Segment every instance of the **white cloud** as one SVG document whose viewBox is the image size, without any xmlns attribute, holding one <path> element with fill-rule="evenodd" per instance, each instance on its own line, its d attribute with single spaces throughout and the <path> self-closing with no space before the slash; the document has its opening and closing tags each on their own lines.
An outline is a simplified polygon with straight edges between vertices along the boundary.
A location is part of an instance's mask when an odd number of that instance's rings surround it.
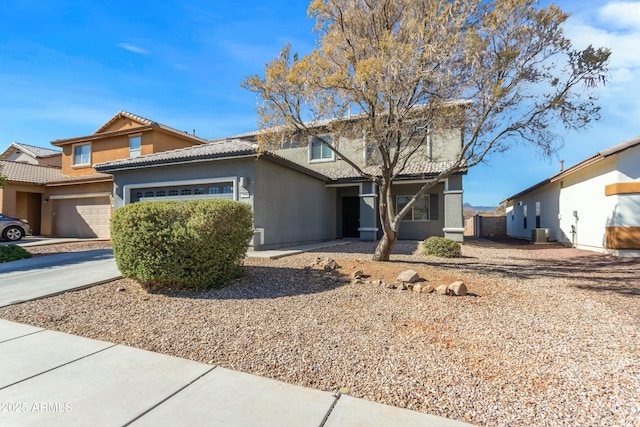
<svg viewBox="0 0 640 427">
<path fill-rule="evenodd" d="M 640 29 L 640 2 L 611 2 L 593 11 L 591 18 L 586 14 L 570 16 L 564 29 L 576 48 L 584 48 L 589 45 L 596 47 L 608 47 L 612 51 L 610 62 L 611 78 L 609 82 L 613 85 L 624 85 L 629 90 L 636 91 L 632 81 L 637 81 L 640 74 Z"/>
<path fill-rule="evenodd" d="M 607 4 L 598 10 L 598 17 L 603 23 L 614 28 L 623 29 L 633 29 L 640 30 L 640 2 L 612 2 Z"/>
<path fill-rule="evenodd" d="M 140 54 L 147 55 L 151 52 L 143 48 L 133 45 L 126 43 L 118 43 L 117 46 L 134 53 Z"/>
</svg>

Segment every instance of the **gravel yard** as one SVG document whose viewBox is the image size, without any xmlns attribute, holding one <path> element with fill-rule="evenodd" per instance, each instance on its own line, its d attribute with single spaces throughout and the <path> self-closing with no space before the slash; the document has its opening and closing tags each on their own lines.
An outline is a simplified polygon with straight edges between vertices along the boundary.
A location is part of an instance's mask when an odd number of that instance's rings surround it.
<svg viewBox="0 0 640 427">
<path fill-rule="evenodd" d="M 246 259 L 246 276 L 224 289 L 206 293 L 150 294 L 128 279 L 0 309 L 2 318 L 173 355 L 328 391 L 346 387 L 353 396 L 482 425 L 519 426 L 613 425 L 640 426 L 640 259 L 620 259 L 553 245 L 523 245 L 476 240 L 463 245 L 463 259 L 445 259 L 421 256 L 417 243 L 399 243 L 390 263 L 368 262 L 374 245 L 358 242 L 276 260 Z M 392 283 L 400 272 L 409 268 L 417 270 L 427 283 L 436 286 L 463 279 L 472 295 L 460 297 L 420 294 L 368 283 L 350 284 L 351 273 L 363 269 L 368 281 L 380 279 Z M 323 270 L 303 268 L 317 260 L 331 257 L 341 266 L 330 281 Z"/>
</svg>

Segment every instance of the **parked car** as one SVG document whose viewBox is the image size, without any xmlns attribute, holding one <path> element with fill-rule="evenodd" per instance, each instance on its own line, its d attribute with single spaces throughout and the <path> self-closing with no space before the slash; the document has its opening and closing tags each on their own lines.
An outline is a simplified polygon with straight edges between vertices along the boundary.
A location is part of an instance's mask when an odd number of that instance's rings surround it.
<svg viewBox="0 0 640 427">
<path fill-rule="evenodd" d="M 3 240 L 12 241 L 17 241 L 21 239 L 26 235 L 31 235 L 31 228 L 27 220 L 20 219 L 7 216 L 3 214 L 0 214 L 0 234 Z"/>
</svg>

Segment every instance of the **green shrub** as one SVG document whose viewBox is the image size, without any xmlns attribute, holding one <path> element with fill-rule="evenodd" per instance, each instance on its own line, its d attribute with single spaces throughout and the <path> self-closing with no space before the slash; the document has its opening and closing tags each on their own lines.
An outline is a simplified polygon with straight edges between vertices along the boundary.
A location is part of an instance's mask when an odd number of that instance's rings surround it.
<svg viewBox="0 0 640 427">
<path fill-rule="evenodd" d="M 111 220 L 111 238 L 117 265 L 124 277 L 136 279 L 148 288 L 184 288 L 197 290 L 221 287 L 241 274 L 241 266 L 247 251 L 250 239 L 253 235 L 253 229 L 251 208 L 249 204 L 225 200 L 192 200 L 188 201 L 162 201 L 134 203 L 116 210 Z"/>
<path fill-rule="evenodd" d="M 423 243 L 423 254 L 444 257 L 453 258 L 461 256 L 461 249 L 460 244 L 452 240 L 441 237 L 433 236 L 426 239 Z"/>
<path fill-rule="evenodd" d="M 21 247 L 13 244 L 5 246 L 0 246 L 0 263 L 5 262 L 13 261 L 26 258 L 30 258 L 32 255 L 28 251 Z"/>
</svg>

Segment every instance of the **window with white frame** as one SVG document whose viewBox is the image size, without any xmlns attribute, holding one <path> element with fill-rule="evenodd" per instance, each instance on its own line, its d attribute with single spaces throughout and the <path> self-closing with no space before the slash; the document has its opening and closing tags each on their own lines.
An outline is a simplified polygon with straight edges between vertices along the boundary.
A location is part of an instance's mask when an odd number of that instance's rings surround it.
<svg viewBox="0 0 640 427">
<path fill-rule="evenodd" d="M 406 215 L 403 219 L 403 221 L 430 221 L 429 202 L 429 196 L 427 195 L 417 200 L 417 201 L 410 211 Z M 396 213 L 399 212 L 409 203 L 413 196 L 396 196 Z"/>
<path fill-rule="evenodd" d="M 73 147 L 73 166 L 84 165 L 90 165 L 91 161 L 91 146 L 88 142 L 87 144 L 78 144 Z"/>
<path fill-rule="evenodd" d="M 130 150 L 129 155 L 130 158 L 137 157 L 141 156 L 141 135 L 137 135 L 133 136 L 129 136 L 129 149 Z"/>
<path fill-rule="evenodd" d="M 334 151 L 330 148 L 331 140 L 329 136 L 324 136 L 321 138 L 316 137 L 312 139 L 310 143 L 309 150 L 309 162 L 331 161 L 335 161 L 335 155 Z"/>
</svg>

